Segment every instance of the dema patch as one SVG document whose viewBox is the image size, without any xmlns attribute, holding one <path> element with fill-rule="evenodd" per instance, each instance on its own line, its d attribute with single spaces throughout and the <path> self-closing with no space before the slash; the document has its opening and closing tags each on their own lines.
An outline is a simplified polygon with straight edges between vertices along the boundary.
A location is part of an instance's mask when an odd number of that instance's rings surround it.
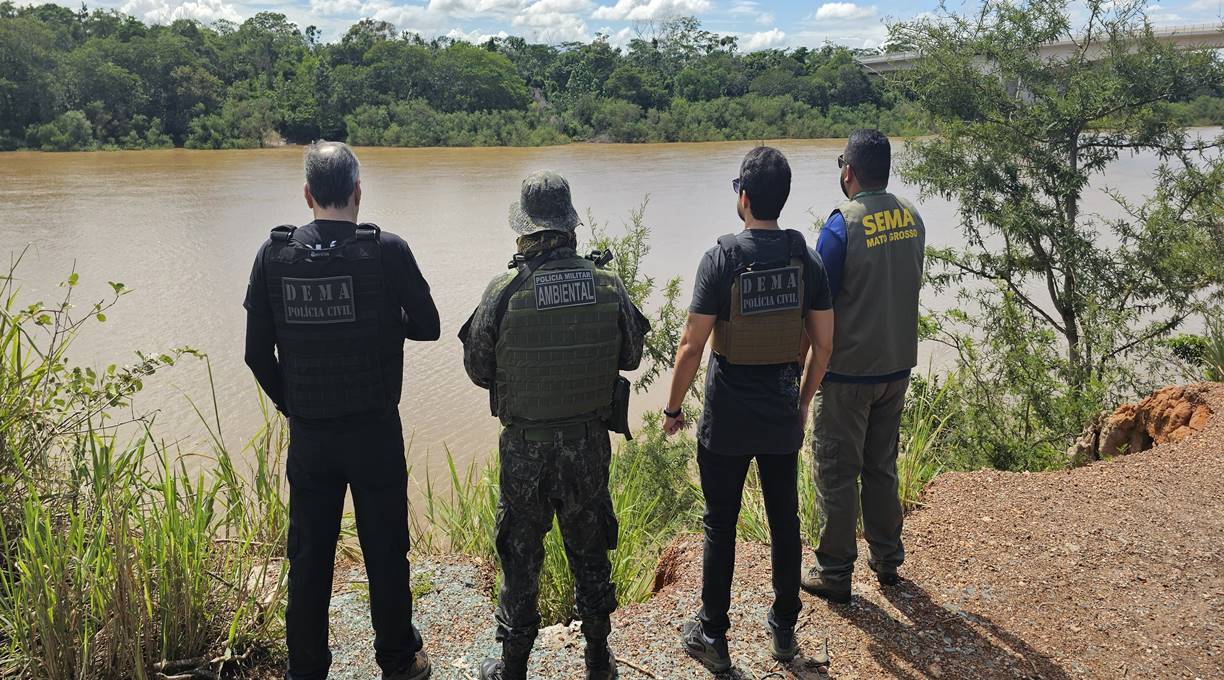
<svg viewBox="0 0 1224 680">
<path fill-rule="evenodd" d="M 356 318 L 353 279 L 350 275 L 324 278 L 282 278 L 283 301 L 285 309 L 285 322 L 291 324 L 334 324 L 355 322 Z"/>
<path fill-rule="evenodd" d="M 741 315 L 751 315 L 786 310 L 798 310 L 801 305 L 801 269 L 798 265 L 761 271 L 751 271 L 741 274 L 739 281 L 741 308 Z"/>
<path fill-rule="evenodd" d="M 545 310 L 597 304 L 596 290 L 593 271 L 586 269 L 575 270 L 547 270 L 536 273 L 534 277 L 534 292 L 537 310 Z"/>
</svg>

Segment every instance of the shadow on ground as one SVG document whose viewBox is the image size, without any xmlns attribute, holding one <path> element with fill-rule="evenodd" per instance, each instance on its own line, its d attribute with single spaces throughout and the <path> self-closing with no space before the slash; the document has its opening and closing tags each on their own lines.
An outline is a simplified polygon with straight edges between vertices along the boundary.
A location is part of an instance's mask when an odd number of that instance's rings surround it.
<svg viewBox="0 0 1224 680">
<path fill-rule="evenodd" d="M 947 675 L 958 677 L 1034 677 L 1049 680 L 1062 680 L 1070 677 L 1061 667 L 1021 639 L 979 614 L 953 610 L 939 604 L 918 584 L 903 578 L 897 586 L 880 588 L 884 597 L 904 618 L 898 618 L 870 599 L 856 596 L 854 605 L 830 607 L 841 619 L 857 627 L 869 638 L 868 651 L 878 665 L 893 677 L 914 679 Z M 799 678 L 814 678 L 822 676 L 794 673 Z"/>
</svg>

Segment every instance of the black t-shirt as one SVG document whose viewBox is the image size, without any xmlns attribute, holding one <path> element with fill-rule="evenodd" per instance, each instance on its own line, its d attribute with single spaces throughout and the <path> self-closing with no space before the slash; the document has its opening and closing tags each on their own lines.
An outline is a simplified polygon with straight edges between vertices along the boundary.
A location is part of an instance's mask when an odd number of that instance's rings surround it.
<svg viewBox="0 0 1224 680">
<path fill-rule="evenodd" d="M 704 409 L 698 428 L 698 438 L 701 445 L 712 452 L 725 455 L 788 454 L 796 452 L 802 445 L 803 435 L 799 410 L 800 381 L 803 368 L 799 362 L 768 365 L 733 365 L 719 355 L 712 353 L 707 368 Z M 735 270 L 720 246 L 715 246 L 703 256 L 696 275 L 690 312 L 711 315 L 727 314 Z M 790 251 L 789 239 L 785 230 L 743 230 L 737 236 L 743 263 L 787 261 Z M 829 310 L 832 304 L 826 273 L 818 255 L 805 247 L 804 305 L 808 310 Z"/>
</svg>

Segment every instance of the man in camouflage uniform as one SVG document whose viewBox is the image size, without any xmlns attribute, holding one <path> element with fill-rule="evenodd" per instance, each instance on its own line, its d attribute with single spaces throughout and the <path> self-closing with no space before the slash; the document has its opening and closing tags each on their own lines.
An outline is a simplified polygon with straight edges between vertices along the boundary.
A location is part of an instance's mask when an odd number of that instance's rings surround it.
<svg viewBox="0 0 1224 680">
<path fill-rule="evenodd" d="M 496 546 L 504 574 L 496 617 L 503 658 L 486 660 L 480 672 L 484 680 L 525 680 L 530 651 L 540 623 L 537 601 L 544 554 L 543 541 L 556 514 L 575 581 L 577 609 L 587 643 L 585 656 L 588 679 L 617 678 L 616 664 L 607 646 L 611 614 L 617 605 L 608 552 L 616 546 L 618 526 L 608 488 L 611 447 L 608 432 L 621 370 L 635 370 L 640 362 L 648 324 L 615 274 L 602 268 L 606 258 L 577 256 L 575 229 L 579 223 L 566 180 L 554 172 L 536 172 L 523 181 L 520 202 L 511 205 L 510 226 L 519 236 L 511 271 L 494 278 L 460 336 L 465 346 L 465 367 L 474 384 L 490 390 L 492 411 L 505 425 L 500 438 L 500 497 L 496 528 Z"/>
</svg>

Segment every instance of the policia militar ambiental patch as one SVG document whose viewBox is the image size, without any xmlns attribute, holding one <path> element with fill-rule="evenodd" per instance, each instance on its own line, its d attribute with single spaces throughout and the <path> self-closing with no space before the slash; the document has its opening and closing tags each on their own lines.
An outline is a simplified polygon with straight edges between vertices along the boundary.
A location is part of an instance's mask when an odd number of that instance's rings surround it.
<svg viewBox="0 0 1224 680">
<path fill-rule="evenodd" d="M 587 269 L 577 269 L 573 270 L 547 270 L 536 272 L 534 279 L 536 310 L 545 310 L 568 307 L 592 305 L 597 303 L 594 271 Z"/>
<path fill-rule="evenodd" d="M 742 273 L 739 280 L 741 315 L 750 315 L 785 310 L 798 310 L 801 305 L 801 269 L 798 265 L 759 271 L 750 271 Z"/>
<path fill-rule="evenodd" d="M 353 280 L 353 276 L 339 276 L 324 278 L 282 278 L 282 285 L 286 322 L 290 324 L 326 324 L 349 323 L 356 321 Z"/>
</svg>

